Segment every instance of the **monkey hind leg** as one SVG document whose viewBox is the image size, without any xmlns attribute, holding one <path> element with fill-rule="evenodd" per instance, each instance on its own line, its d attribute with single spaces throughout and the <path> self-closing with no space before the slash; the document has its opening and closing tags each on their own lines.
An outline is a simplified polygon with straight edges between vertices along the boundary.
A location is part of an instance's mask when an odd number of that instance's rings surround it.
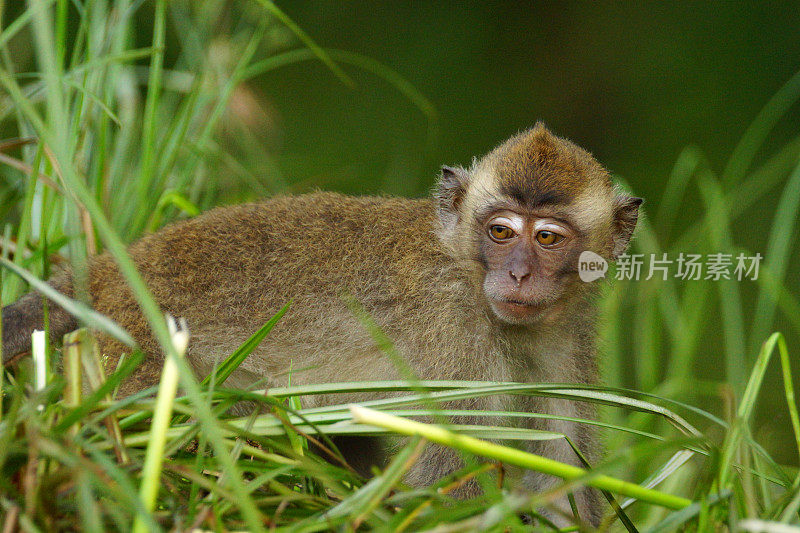
<svg viewBox="0 0 800 533">
<path fill-rule="evenodd" d="M 42 302 L 42 297 L 34 293 L 30 293 L 14 304 L 2 308 L 2 341 L 3 365 L 16 356 L 31 350 L 31 336 L 34 330 L 44 330 L 44 316 Z M 50 336 L 51 340 L 59 339 L 68 332 L 77 328 L 77 322 L 72 316 L 58 306 L 50 304 L 49 320 Z"/>
<path fill-rule="evenodd" d="M 536 510 L 559 527 L 569 527 L 575 525 L 576 519 L 595 527 L 599 526 L 603 515 L 604 499 L 598 490 L 588 487 L 577 488 L 571 495 L 577 510 L 577 517 L 574 516 L 574 511 L 567 495 L 561 496 L 554 500 L 548 507 Z M 542 492 L 549 490 L 561 483 L 559 479 L 534 472 L 528 472 L 524 478 L 523 484 L 526 492 Z M 531 487 L 537 488 L 531 491 Z"/>
<path fill-rule="evenodd" d="M 395 455 L 408 442 L 408 438 L 388 436 L 337 436 L 332 440 L 342 454 L 348 465 L 364 478 L 371 478 L 376 470 L 383 471 Z M 459 453 L 450 448 L 428 443 L 404 475 L 404 482 L 414 487 L 422 488 L 433 484 L 462 468 L 464 464 Z M 449 494 L 457 499 L 467 499 L 481 495 L 480 485 L 473 479 L 469 479 L 450 490 Z"/>
<path fill-rule="evenodd" d="M 35 327 L 30 327 L 26 324 L 25 315 L 16 305 L 10 305 L 2 308 L 2 360 L 3 365 L 16 356 L 30 349 L 30 336 Z"/>
<path fill-rule="evenodd" d="M 357 436 L 338 436 L 333 438 L 333 442 L 342 454 L 347 464 L 351 467 L 360 475 L 365 478 L 373 477 L 373 468 L 384 469 L 388 463 L 390 455 L 388 443 L 383 439 L 379 437 Z"/>
<path fill-rule="evenodd" d="M 2 361 L 4 365 L 15 357 L 31 349 L 31 336 L 34 330 L 44 330 L 43 296 L 33 292 L 25 295 L 15 303 L 2 308 Z M 50 340 L 60 339 L 64 334 L 77 328 L 77 321 L 68 313 L 52 301 L 48 301 Z M 51 278 L 48 283 L 59 292 L 71 296 L 71 277 L 67 271 L 63 271 Z"/>
<path fill-rule="evenodd" d="M 461 453 L 452 448 L 436 444 L 429 443 L 414 464 L 410 468 L 405 477 L 406 483 L 416 487 L 423 487 L 431 485 L 455 473 L 465 467 L 465 463 Z M 452 479 L 447 491 L 448 495 L 459 500 L 466 500 L 480 496 L 483 492 L 480 483 L 473 476 L 460 479 Z"/>
</svg>

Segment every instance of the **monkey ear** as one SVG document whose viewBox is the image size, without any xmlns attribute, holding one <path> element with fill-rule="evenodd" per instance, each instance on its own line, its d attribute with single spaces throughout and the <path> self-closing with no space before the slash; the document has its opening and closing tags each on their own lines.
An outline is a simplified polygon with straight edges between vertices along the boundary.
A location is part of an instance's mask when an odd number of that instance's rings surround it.
<svg viewBox="0 0 800 533">
<path fill-rule="evenodd" d="M 444 227 L 449 227 L 455 224 L 458 219 L 458 210 L 466 192 L 467 184 L 469 180 L 469 174 L 465 169 L 458 167 L 442 166 L 440 178 L 435 194 L 439 218 Z"/>
<path fill-rule="evenodd" d="M 612 254 L 612 260 L 615 260 L 626 251 L 637 222 L 639 207 L 643 202 L 642 198 L 634 197 L 620 194 L 616 196 L 614 203 L 614 224 L 612 240 L 613 241 Z"/>
</svg>

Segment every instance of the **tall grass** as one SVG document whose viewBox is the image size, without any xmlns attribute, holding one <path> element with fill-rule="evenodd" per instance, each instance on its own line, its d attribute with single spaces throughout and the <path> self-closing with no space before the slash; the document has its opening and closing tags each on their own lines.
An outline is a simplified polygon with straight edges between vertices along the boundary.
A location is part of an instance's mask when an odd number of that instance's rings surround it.
<svg viewBox="0 0 800 533">
<path fill-rule="evenodd" d="M 280 315 L 255 333 L 212 375 L 198 383 L 181 357 L 181 331 L 171 330 L 126 254 L 123 244 L 172 220 L 193 215 L 213 205 L 269 194 L 283 188 L 283 178 L 256 143 L 232 144 L 229 132 L 244 136 L 258 115 L 248 83 L 253 77 L 299 61 L 320 60 L 331 68 L 331 83 L 351 83 L 347 68 L 363 68 L 385 79 L 423 111 L 433 139 L 436 118 L 431 104 L 398 74 L 373 61 L 348 52 L 323 50 L 272 2 L 176 2 L 31 0 L 26 8 L 3 13 L 0 52 L 0 216 L 2 220 L 0 301 L 8 304 L 30 287 L 42 291 L 52 263 L 71 261 L 78 273 L 91 255 L 107 251 L 117 259 L 169 358 L 161 388 L 116 400 L 114 390 L 142 358 L 136 351 L 105 377 L 89 335 L 79 332 L 67 350 L 45 347 L 55 370 L 43 390 L 34 390 L 30 359 L 0 374 L 0 524 L 25 530 L 272 529 L 305 531 L 367 529 L 463 531 L 521 529 L 521 514 L 534 513 L 583 482 L 605 489 L 612 503 L 603 528 L 656 531 L 728 529 L 789 531 L 800 528 L 800 430 L 792 374 L 792 346 L 772 331 L 779 318 L 791 340 L 800 332 L 800 304 L 788 281 L 800 206 L 800 137 L 756 165 L 756 156 L 771 127 L 800 94 L 797 79 L 790 80 L 751 125 L 720 179 L 697 148 L 687 148 L 679 157 L 652 218 L 643 216 L 633 252 L 647 254 L 739 252 L 736 229 L 756 201 L 774 194 L 779 198 L 763 250 L 764 262 L 758 282 L 648 280 L 608 283 L 602 304 L 601 349 L 606 386 L 448 382 L 347 383 L 255 391 L 226 390 L 225 378 L 279 321 Z M 431 402 L 491 394 L 525 394 L 561 397 L 604 405 L 602 420 L 581 422 L 603 427 L 610 453 L 589 471 L 566 469 L 481 440 L 563 439 L 564 435 L 496 426 L 496 418 L 557 417 L 550 413 L 480 413 L 485 425 L 426 429 L 402 419 L 413 414 L 433 414 Z M 426 442 L 413 437 L 379 475 L 367 481 L 348 467 L 331 436 L 394 433 L 424 435 L 460 449 L 472 459 L 463 470 L 427 489 L 409 489 L 401 479 Z M 519 495 L 497 484 L 499 464 L 484 458 L 564 475 L 565 483 L 539 495 Z M 389 399 L 365 402 L 365 406 L 396 418 L 354 418 L 345 403 L 303 410 L 302 396 L 356 391 L 400 391 Z M 757 411 L 759 397 L 780 406 L 788 423 L 767 425 L 791 453 L 764 447 Z M 85 306 L 85 289 L 72 301 L 60 301 L 89 325 L 132 345 L 126 333 Z M 455 505 L 447 494 L 473 476 L 485 486 L 484 496 Z M 232 418 L 228 407 L 244 399 L 258 406 L 248 417 Z M 681 214 L 688 199 L 698 199 L 704 215 L 689 221 Z M 94 377 L 93 392 L 81 397 L 80 367 Z M 141 48 L 140 25 L 150 20 L 151 41 Z M 242 161 L 267 162 L 256 175 Z M 34 53 L 30 60 L 15 52 L 22 45 Z M 173 396 L 178 380 L 186 396 Z M 756 292 L 752 306 L 742 291 Z"/>
</svg>

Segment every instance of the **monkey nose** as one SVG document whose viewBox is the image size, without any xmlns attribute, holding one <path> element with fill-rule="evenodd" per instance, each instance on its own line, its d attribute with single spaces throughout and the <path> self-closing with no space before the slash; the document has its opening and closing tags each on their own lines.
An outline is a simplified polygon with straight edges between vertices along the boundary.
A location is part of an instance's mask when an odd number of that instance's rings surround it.
<svg viewBox="0 0 800 533">
<path fill-rule="evenodd" d="M 515 281 L 518 286 L 530 275 L 530 270 L 521 270 L 517 271 L 513 270 L 509 270 L 509 274 L 511 278 Z"/>
</svg>

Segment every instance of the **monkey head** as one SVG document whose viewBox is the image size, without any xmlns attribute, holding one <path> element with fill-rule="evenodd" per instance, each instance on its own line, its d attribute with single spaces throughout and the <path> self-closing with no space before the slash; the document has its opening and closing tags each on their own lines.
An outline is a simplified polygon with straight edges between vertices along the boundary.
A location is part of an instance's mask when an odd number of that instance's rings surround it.
<svg viewBox="0 0 800 533">
<path fill-rule="evenodd" d="M 615 188 L 607 171 L 587 152 L 567 140 L 554 136 L 540 122 L 533 128 L 513 137 L 473 164 L 471 168 L 443 167 L 437 192 L 438 235 L 445 248 L 454 259 L 474 266 L 475 282 L 495 316 L 502 321 L 513 324 L 532 324 L 556 312 L 576 295 L 587 292 L 578 276 L 578 259 L 582 251 L 591 250 L 611 262 L 626 250 L 636 223 L 641 199 L 625 195 Z"/>
</svg>

